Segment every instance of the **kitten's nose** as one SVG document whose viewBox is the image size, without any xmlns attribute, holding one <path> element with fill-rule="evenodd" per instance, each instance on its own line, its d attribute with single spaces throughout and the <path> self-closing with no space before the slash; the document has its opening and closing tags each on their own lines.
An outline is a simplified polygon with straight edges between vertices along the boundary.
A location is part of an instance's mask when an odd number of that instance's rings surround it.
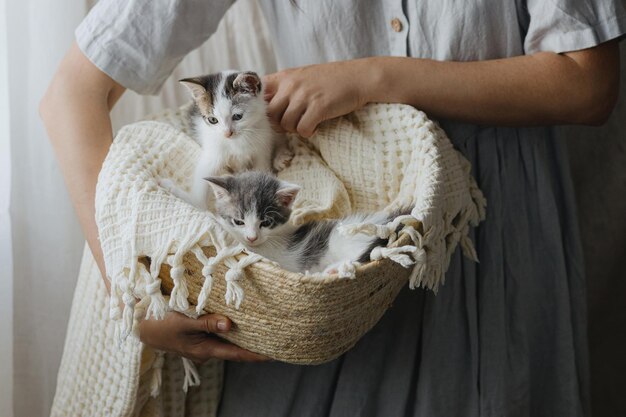
<svg viewBox="0 0 626 417">
<path fill-rule="evenodd" d="M 258 238 L 259 237 L 253 236 L 255 237 L 246 236 L 246 239 L 251 243 L 255 242 Z"/>
<path fill-rule="evenodd" d="M 224 135 L 226 138 L 230 138 L 233 134 L 232 130 L 228 129 L 230 130 L 225 131 Z"/>
</svg>

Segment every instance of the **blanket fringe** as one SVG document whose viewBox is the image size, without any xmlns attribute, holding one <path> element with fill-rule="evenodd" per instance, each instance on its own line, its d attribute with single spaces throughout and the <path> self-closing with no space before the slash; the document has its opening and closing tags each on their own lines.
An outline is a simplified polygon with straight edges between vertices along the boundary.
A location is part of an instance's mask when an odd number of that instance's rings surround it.
<svg viewBox="0 0 626 417">
<path fill-rule="evenodd" d="M 203 285 L 198 296 L 196 311 L 197 314 L 202 314 L 207 303 L 212 288 L 214 268 L 218 260 L 217 256 L 210 259 L 205 255 L 200 245 L 195 245 L 191 250 L 199 261 L 203 264 L 202 273 L 204 280 Z"/>
<path fill-rule="evenodd" d="M 121 319 L 121 307 L 120 309 L 121 299 L 118 287 L 118 283 L 124 276 L 120 273 L 111 280 L 110 285 L 109 315 L 110 319 L 115 321 Z"/>
<path fill-rule="evenodd" d="M 181 260 L 174 263 L 170 272 L 171 277 L 174 284 L 170 297 L 169 307 L 176 310 L 185 310 L 189 308 L 188 298 L 189 294 L 187 283 L 184 277 L 185 269 Z"/>
<path fill-rule="evenodd" d="M 161 290 L 161 279 L 154 279 L 143 264 L 139 263 L 139 269 L 140 273 L 144 279 L 146 295 L 150 298 L 150 301 L 146 311 L 145 319 L 152 317 L 158 320 L 163 319 L 167 310 L 167 304 Z"/>
<path fill-rule="evenodd" d="M 383 258 L 387 258 L 401 265 L 405 268 L 408 268 L 416 262 L 407 254 L 411 254 L 415 252 L 417 248 L 414 246 L 408 245 L 404 245 L 406 246 L 390 248 L 379 246 L 374 248 L 370 254 L 370 259 L 374 261 L 379 260 Z"/>
<path fill-rule="evenodd" d="M 201 381 L 199 373 L 195 365 L 192 361 L 188 359 L 183 357 L 182 360 L 185 376 L 184 375 L 183 391 L 187 394 L 189 387 L 196 386 L 200 385 Z"/>
<path fill-rule="evenodd" d="M 237 282 L 245 278 L 245 274 L 244 269 L 250 265 L 263 259 L 263 257 L 257 254 L 250 254 L 239 261 L 226 273 L 225 278 L 227 286 L 225 296 L 225 301 L 227 305 L 233 304 L 238 310 L 244 297 L 244 291 Z"/>
<path fill-rule="evenodd" d="M 152 374 L 150 382 L 150 394 L 154 399 L 159 395 L 162 382 L 162 370 L 164 362 L 164 352 L 160 351 L 155 351 L 155 360 L 152 366 Z"/>
</svg>

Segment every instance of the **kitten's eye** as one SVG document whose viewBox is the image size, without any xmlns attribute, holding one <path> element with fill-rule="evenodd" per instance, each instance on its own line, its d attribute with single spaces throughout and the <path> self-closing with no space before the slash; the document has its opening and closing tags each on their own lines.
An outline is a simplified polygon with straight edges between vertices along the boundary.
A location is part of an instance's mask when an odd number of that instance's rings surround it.
<svg viewBox="0 0 626 417">
<path fill-rule="evenodd" d="M 272 220 L 268 219 L 264 219 L 260 224 L 261 227 L 268 227 L 272 225 Z"/>
<path fill-rule="evenodd" d="M 211 124 L 216 124 L 218 123 L 218 119 L 217 118 L 210 116 L 212 117 L 204 117 L 205 121 Z"/>
<path fill-rule="evenodd" d="M 234 219 L 233 217 L 232 222 L 233 224 L 237 226 L 241 226 L 244 225 L 244 221 L 238 219 Z"/>
<path fill-rule="evenodd" d="M 243 115 L 241 114 L 235 114 L 232 116 L 232 120 L 235 121 L 241 120 Z"/>
</svg>

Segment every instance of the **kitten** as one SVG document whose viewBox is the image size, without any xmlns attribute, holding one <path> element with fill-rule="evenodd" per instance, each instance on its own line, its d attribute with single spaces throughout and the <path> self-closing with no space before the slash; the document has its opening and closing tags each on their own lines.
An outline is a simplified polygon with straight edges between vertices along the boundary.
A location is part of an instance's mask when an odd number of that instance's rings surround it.
<svg viewBox="0 0 626 417">
<path fill-rule="evenodd" d="M 210 177 L 206 179 L 213 189 L 216 199 L 216 213 L 225 227 L 243 244 L 250 250 L 278 263 L 285 269 L 293 272 L 312 273 L 322 272 L 331 273 L 336 272 L 340 265 L 350 261 L 367 262 L 373 247 L 386 245 L 387 240 L 361 234 L 350 236 L 339 233 L 338 226 L 342 225 L 364 223 L 385 224 L 397 216 L 386 213 L 358 214 L 338 220 L 313 221 L 300 226 L 295 226 L 289 223 L 292 205 L 300 189 L 298 185 L 288 183 L 261 172 L 248 172 L 230 176 Z"/>
<path fill-rule="evenodd" d="M 286 139 L 273 131 L 266 113 L 266 103 L 263 96 L 261 79 L 253 72 L 224 71 L 219 73 L 180 80 L 188 89 L 193 99 L 194 104 L 189 113 L 193 137 L 203 148 L 194 172 L 191 191 L 188 193 L 178 188 L 171 180 L 165 179 L 160 181 L 161 185 L 177 196 L 200 208 L 207 209 L 212 195 L 204 178 L 208 176 L 213 176 L 250 170 L 271 171 L 284 169 L 293 157 L 293 153 L 288 149 Z"/>
</svg>

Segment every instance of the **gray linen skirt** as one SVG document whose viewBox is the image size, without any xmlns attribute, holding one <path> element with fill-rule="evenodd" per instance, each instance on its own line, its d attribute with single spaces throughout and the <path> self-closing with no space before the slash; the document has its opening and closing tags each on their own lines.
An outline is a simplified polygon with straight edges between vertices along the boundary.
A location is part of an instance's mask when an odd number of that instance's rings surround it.
<svg viewBox="0 0 626 417">
<path fill-rule="evenodd" d="M 377 325 L 349 352 L 332 362 L 316 366 L 298 366 L 280 363 L 226 363 L 224 387 L 219 412 L 219 417 L 290 416 L 382 416 L 466 417 L 485 416 L 573 417 L 589 415 L 585 280 L 573 192 L 562 142 L 555 128 L 492 128 L 453 123 L 441 123 L 455 145 L 472 163 L 474 174 L 488 201 L 487 218 L 472 234 L 481 263 L 476 264 L 464 258 L 458 248 L 451 261 L 444 285 L 436 295 L 429 291 L 404 289 Z"/>
</svg>

